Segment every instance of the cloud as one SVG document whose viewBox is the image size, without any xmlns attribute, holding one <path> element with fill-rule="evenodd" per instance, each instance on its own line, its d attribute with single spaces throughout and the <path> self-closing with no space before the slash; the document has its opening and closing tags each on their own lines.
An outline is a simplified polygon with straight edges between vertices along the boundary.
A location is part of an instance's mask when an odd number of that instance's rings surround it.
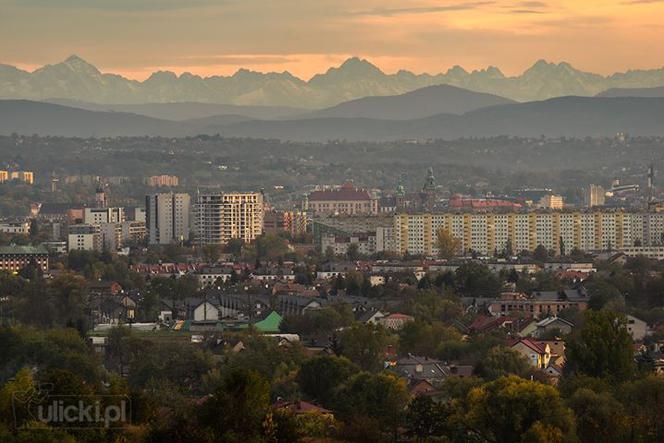
<svg viewBox="0 0 664 443">
<path fill-rule="evenodd" d="M 509 11 L 511 12 L 509 13 L 518 14 L 545 14 L 546 12 L 538 10 L 528 9 L 513 9 Z"/>
<path fill-rule="evenodd" d="M 57 0 L 57 5 L 55 0 L 14 0 L 15 3 L 23 7 L 32 7 L 39 8 L 56 6 L 59 8 L 116 11 L 154 11 L 179 10 L 210 6 L 215 6 L 228 2 L 221 0 Z"/>
<path fill-rule="evenodd" d="M 352 15 L 360 15 L 375 16 L 390 17 L 408 14 L 424 14 L 444 12 L 459 11 L 471 10 L 480 8 L 484 6 L 493 5 L 495 1 L 480 1 L 478 2 L 469 2 L 438 6 L 407 7 L 401 8 L 375 8 L 371 10 L 356 12 Z"/>
<path fill-rule="evenodd" d="M 515 5 L 521 8 L 533 9 L 542 8 L 547 8 L 548 4 L 545 3 L 540 1 L 521 1 L 523 2 L 519 2 Z"/>
<path fill-rule="evenodd" d="M 664 0 L 629 0 L 631 1 L 626 1 L 621 4 L 628 5 L 644 5 L 649 4 L 664 3 Z"/>
</svg>

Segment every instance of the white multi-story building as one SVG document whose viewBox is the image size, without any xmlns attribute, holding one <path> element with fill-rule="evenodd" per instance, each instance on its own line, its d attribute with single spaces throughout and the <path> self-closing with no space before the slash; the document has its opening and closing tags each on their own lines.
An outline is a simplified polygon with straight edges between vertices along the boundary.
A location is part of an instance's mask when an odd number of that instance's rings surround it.
<svg viewBox="0 0 664 443">
<path fill-rule="evenodd" d="M 124 208 L 117 207 L 113 208 L 84 208 L 84 218 L 83 220 L 84 224 L 91 224 L 114 223 L 120 223 L 125 221 Z"/>
<path fill-rule="evenodd" d="M 78 224 L 69 226 L 67 246 L 68 251 L 76 250 L 97 251 L 101 251 L 103 246 L 103 240 L 100 225 L 98 224 Z"/>
<path fill-rule="evenodd" d="M 169 244 L 175 242 L 181 242 L 189 239 L 190 225 L 190 198 L 189 194 L 183 193 L 159 193 L 146 196 L 146 228 L 148 235 L 148 240 L 149 244 Z"/>
<path fill-rule="evenodd" d="M 262 233 L 264 208 L 263 195 L 259 193 L 218 193 L 216 194 L 201 194 L 197 196 L 194 209 L 196 240 L 197 244 L 225 244 L 231 239 L 241 239 L 247 242 L 251 242 Z"/>
</svg>

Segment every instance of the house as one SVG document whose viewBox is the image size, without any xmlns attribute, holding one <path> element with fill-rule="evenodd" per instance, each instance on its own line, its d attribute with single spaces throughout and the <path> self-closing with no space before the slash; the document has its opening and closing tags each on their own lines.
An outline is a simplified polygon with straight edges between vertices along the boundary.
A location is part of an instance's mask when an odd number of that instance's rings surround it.
<svg viewBox="0 0 664 443">
<path fill-rule="evenodd" d="M 517 351 L 523 355 L 534 368 L 543 369 L 547 367 L 551 358 L 551 351 L 549 345 L 545 343 L 543 344 L 527 338 L 523 338 L 519 339 L 511 340 L 508 343 L 508 347 Z"/>
<path fill-rule="evenodd" d="M 198 280 L 201 287 L 211 286 L 219 282 L 225 282 L 231 279 L 233 273 L 233 269 L 229 267 L 218 267 L 206 266 L 199 269 L 195 274 Z"/>
<path fill-rule="evenodd" d="M 88 284 L 88 289 L 91 294 L 106 295 L 115 295 L 121 292 L 123 288 L 118 282 L 105 280 L 106 281 L 93 281 Z"/>
<path fill-rule="evenodd" d="M 392 313 L 381 318 L 377 320 L 378 323 L 388 329 L 391 329 L 397 331 L 403 328 L 404 325 L 409 322 L 414 321 L 414 317 L 407 315 L 399 313 Z"/>
<path fill-rule="evenodd" d="M 468 329 L 470 333 L 487 333 L 499 329 L 506 329 L 511 332 L 517 333 L 521 330 L 523 326 L 528 325 L 531 321 L 531 319 L 527 317 L 507 316 L 496 316 L 478 315 L 473 320 Z"/>
<path fill-rule="evenodd" d="M 372 324 L 374 325 L 379 323 L 379 320 L 385 317 L 385 314 L 378 310 L 366 310 L 368 311 L 363 311 L 356 313 L 356 320 L 364 324 Z"/>
<path fill-rule="evenodd" d="M 647 335 L 650 335 L 650 331 L 646 322 L 635 317 L 631 315 L 626 315 L 627 321 L 626 327 L 632 338 L 635 342 L 639 342 L 643 340 Z"/>
<path fill-rule="evenodd" d="M 411 385 L 415 385 L 422 381 L 425 381 L 433 386 L 440 384 L 445 379 L 450 376 L 450 371 L 443 361 L 418 356 L 408 355 L 407 357 L 399 358 L 396 362 L 390 369 L 399 376 L 407 379 Z"/>
<path fill-rule="evenodd" d="M 490 302 L 488 309 L 492 315 L 509 315 L 519 313 L 523 313 L 537 318 L 541 318 L 551 316 L 556 316 L 562 311 L 569 308 L 575 307 L 582 311 L 587 308 L 588 297 L 585 288 L 581 287 L 576 289 L 571 289 L 560 291 L 536 291 L 529 297 L 524 294 L 511 292 L 502 293 L 500 297 Z"/>
<path fill-rule="evenodd" d="M 534 336 L 538 337 L 543 337 L 549 334 L 554 333 L 558 336 L 569 335 L 574 327 L 572 323 L 560 317 L 552 316 L 554 317 L 548 317 L 536 323 L 536 328 Z"/>
</svg>

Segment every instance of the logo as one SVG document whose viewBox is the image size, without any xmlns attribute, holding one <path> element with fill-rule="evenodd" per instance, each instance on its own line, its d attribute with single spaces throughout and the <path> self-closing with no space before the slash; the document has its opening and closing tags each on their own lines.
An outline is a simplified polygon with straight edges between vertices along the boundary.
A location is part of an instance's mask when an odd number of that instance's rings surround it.
<svg viewBox="0 0 664 443">
<path fill-rule="evenodd" d="M 13 393 L 12 404 L 16 428 L 28 429 L 32 428 L 43 429 L 43 424 L 53 427 L 71 429 L 93 429 L 97 428 L 110 429 L 120 428 L 127 424 L 131 423 L 131 402 L 129 397 L 122 395 L 73 395 L 51 394 L 52 386 L 48 385 L 41 385 L 37 388 L 22 392 Z"/>
</svg>

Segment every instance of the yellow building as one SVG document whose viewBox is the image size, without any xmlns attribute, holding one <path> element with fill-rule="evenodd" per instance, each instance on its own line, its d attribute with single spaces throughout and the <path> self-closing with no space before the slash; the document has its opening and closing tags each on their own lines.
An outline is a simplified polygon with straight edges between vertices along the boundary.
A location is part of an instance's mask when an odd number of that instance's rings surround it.
<svg viewBox="0 0 664 443">
<path fill-rule="evenodd" d="M 34 173 L 31 171 L 0 171 L 0 183 L 11 180 L 16 180 L 24 182 L 30 184 L 34 184 Z"/>
<path fill-rule="evenodd" d="M 664 213 L 637 213 L 600 211 L 594 212 L 565 212 L 495 213 L 446 213 L 398 214 L 394 216 L 393 244 L 389 246 L 394 252 L 438 256 L 437 234 L 440 229 L 445 230 L 460 241 L 462 254 L 473 252 L 488 256 L 504 252 L 517 253 L 524 250 L 532 251 L 541 245 L 557 254 L 568 253 L 575 248 L 584 251 L 604 251 L 630 247 L 635 244 L 650 245 L 660 245 L 664 238 Z"/>
<path fill-rule="evenodd" d="M 558 195 L 544 195 L 539 201 L 537 206 L 540 208 L 545 209 L 562 210 L 564 206 L 564 200 L 562 196 Z"/>
</svg>

